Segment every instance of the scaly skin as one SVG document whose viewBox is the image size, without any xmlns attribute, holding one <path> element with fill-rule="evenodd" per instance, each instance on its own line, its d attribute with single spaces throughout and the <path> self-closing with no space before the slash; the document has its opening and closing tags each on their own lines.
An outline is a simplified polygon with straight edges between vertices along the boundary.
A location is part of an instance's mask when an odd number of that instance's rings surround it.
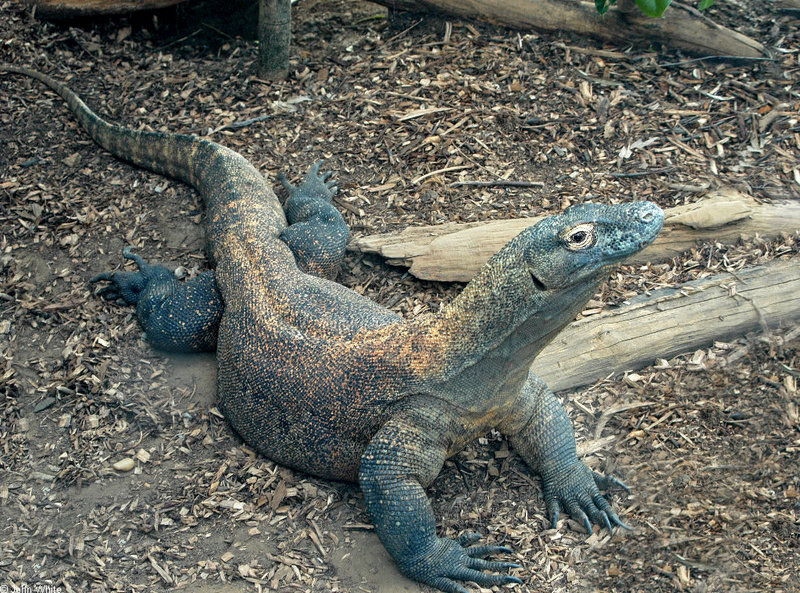
<svg viewBox="0 0 800 593">
<path fill-rule="evenodd" d="M 520 582 L 516 577 L 496 573 L 517 565 L 483 559 L 509 549 L 495 546 L 471 546 L 478 536 L 468 534 L 456 540 L 436 537 L 435 518 L 423 489 L 434 480 L 446 459 L 492 428 L 501 430 L 534 472 L 541 476 L 549 515 L 555 525 L 560 507 L 587 527 L 624 525 L 599 491 L 619 481 L 593 473 L 577 459 L 573 432 L 564 410 L 550 390 L 528 370 L 535 356 L 582 308 L 614 266 L 652 241 L 661 229 L 663 212 L 651 202 L 574 206 L 523 231 L 488 262 L 457 299 L 434 315 L 406 321 L 362 296 L 324 278 L 337 269 L 349 233 L 330 203 L 336 185 L 315 165 L 298 188 L 290 186 L 289 223 L 271 188 L 242 156 L 215 143 L 190 136 L 133 131 L 103 122 L 64 86 L 46 76 L 24 68 L 4 69 L 37 78 L 61 95 L 96 142 L 120 158 L 150 170 L 174 176 L 194 186 L 203 197 L 208 214 L 208 249 L 216 269 L 189 282 L 178 284 L 165 268 L 150 266 L 126 251 L 125 256 L 136 261 L 140 271 L 101 273 L 94 281 L 109 281 L 103 295 L 137 305 L 138 317 L 153 344 L 169 350 L 195 351 L 217 348 L 219 400 L 226 418 L 247 443 L 266 456 L 287 466 L 326 478 L 358 481 L 378 535 L 405 575 L 448 592 L 466 592 L 460 581 L 473 581 L 483 586 Z"/>
</svg>

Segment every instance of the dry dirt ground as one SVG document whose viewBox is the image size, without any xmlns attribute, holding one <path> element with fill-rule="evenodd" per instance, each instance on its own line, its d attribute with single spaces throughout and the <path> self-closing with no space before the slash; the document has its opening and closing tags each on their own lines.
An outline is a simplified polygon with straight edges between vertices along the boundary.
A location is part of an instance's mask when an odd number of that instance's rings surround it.
<svg viewBox="0 0 800 593">
<path fill-rule="evenodd" d="M 760 199 L 797 198 L 800 187 L 800 21 L 769 3 L 724 1 L 710 15 L 765 43 L 773 60 L 741 63 L 698 61 L 665 48 L 613 47 L 566 35 L 525 34 L 473 23 L 416 18 L 387 22 L 385 9 L 369 4 L 307 0 L 297 6 L 291 74 L 287 82 L 270 83 L 254 77 L 255 46 L 230 24 L 252 25 L 252 12 L 211 16 L 186 7 L 123 19 L 53 23 L 38 20 L 16 2 L 0 1 L 0 60 L 33 66 L 69 83 L 98 113 L 129 126 L 198 133 L 239 150 L 272 179 L 282 169 L 294 177 L 323 155 L 342 183 L 338 203 L 356 234 L 395 230 L 407 225 L 522 216 L 559 210 L 573 202 L 651 199 L 666 207 L 697 199 L 702 186 L 732 185 Z M 257 456 L 233 434 L 215 407 L 213 356 L 167 356 L 146 345 L 131 310 L 95 298 L 86 283 L 93 274 L 120 266 L 122 247 L 130 243 L 147 259 L 185 268 L 189 275 L 204 267 L 201 209 L 193 190 L 120 163 L 88 140 L 56 96 L 21 76 L 0 78 L 0 586 L 51 585 L 51 591 L 333 591 L 394 593 L 428 590 L 401 577 L 375 537 L 355 486 L 308 478 Z M 512 548 L 524 584 L 507 588 L 516 591 L 800 592 L 800 395 L 800 332 L 789 326 L 720 344 L 564 395 L 582 445 L 606 438 L 605 447 L 585 458 L 591 467 L 620 476 L 633 490 L 610 497 L 632 532 L 585 534 L 566 518 L 553 530 L 546 524 L 539 485 L 499 435 L 490 434 L 450 461 L 430 491 L 443 535 L 475 531 Z M 772 259 L 798 257 L 796 235 L 733 245 L 705 244 L 666 264 L 621 270 L 596 298 L 605 308 L 656 287 Z M 419 281 L 374 259 L 351 254 L 340 281 L 409 317 L 435 310 L 461 287 Z M 542 188 L 450 188 L 453 181 L 502 179 L 542 181 Z M 449 168 L 418 183 L 418 176 Z M 132 461 L 130 472 L 113 468 Z"/>
</svg>

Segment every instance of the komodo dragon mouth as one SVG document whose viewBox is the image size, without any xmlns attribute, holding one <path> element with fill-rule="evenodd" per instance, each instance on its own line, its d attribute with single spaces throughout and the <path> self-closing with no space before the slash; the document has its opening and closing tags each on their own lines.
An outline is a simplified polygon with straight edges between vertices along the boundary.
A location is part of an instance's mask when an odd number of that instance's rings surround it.
<svg viewBox="0 0 800 593">
<path fill-rule="evenodd" d="M 536 288 L 540 291 L 546 291 L 547 289 L 546 285 L 540 280 L 532 269 L 528 269 L 529 273 L 533 283 Z"/>
</svg>

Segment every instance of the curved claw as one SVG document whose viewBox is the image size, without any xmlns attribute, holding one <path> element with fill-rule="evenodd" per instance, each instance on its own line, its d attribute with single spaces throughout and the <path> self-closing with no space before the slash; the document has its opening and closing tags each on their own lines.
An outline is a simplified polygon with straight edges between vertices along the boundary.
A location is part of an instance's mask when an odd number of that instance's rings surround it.
<svg viewBox="0 0 800 593">
<path fill-rule="evenodd" d="M 111 281 L 113 278 L 114 272 L 104 272 L 96 275 L 88 280 L 89 284 L 92 284 L 103 281 Z M 104 289 L 99 289 L 102 290 Z"/>
<path fill-rule="evenodd" d="M 592 472 L 595 483 L 600 490 L 607 490 L 613 487 L 619 487 L 623 489 L 627 492 L 630 492 L 630 488 L 623 482 L 617 478 L 611 475 L 604 476 L 596 472 Z"/>
<path fill-rule="evenodd" d="M 597 516 L 603 521 L 603 525 L 608 529 L 608 531 L 613 533 L 613 528 L 607 513 L 604 511 L 600 511 L 599 515 Z"/>
<path fill-rule="evenodd" d="M 548 513 L 552 529 L 556 528 L 560 516 L 559 509 L 559 505 L 558 501 L 555 497 L 547 501 Z"/>
<path fill-rule="evenodd" d="M 325 158 L 317 160 L 310 169 L 309 174 L 318 175 L 319 171 L 321 167 L 325 162 Z"/>
<path fill-rule="evenodd" d="M 587 533 L 590 534 L 593 532 L 592 523 L 584 510 L 579 506 L 577 502 L 571 502 L 566 503 L 566 509 L 570 516 L 576 521 L 582 524 Z"/>
<path fill-rule="evenodd" d="M 120 298 L 120 292 L 118 288 L 112 285 L 110 286 L 102 287 L 95 290 L 95 295 L 99 296 L 104 299 L 110 301 L 114 301 Z"/>
<path fill-rule="evenodd" d="M 150 266 L 138 255 L 133 253 L 131 246 L 126 246 L 123 250 L 122 254 L 124 258 L 133 261 L 136 265 L 139 270 L 143 271 Z"/>
<path fill-rule="evenodd" d="M 490 570 L 494 571 L 512 568 L 522 568 L 519 564 L 510 562 L 488 561 L 482 558 L 477 558 L 470 555 L 470 559 L 467 564 L 469 568 L 480 570 Z"/>
<path fill-rule="evenodd" d="M 486 545 L 482 546 L 474 546 L 465 548 L 465 553 L 472 558 L 482 558 L 486 556 L 502 553 L 513 553 L 512 549 L 506 546 L 493 546 Z"/>
<path fill-rule="evenodd" d="M 460 546 L 464 547 L 469 546 L 474 543 L 481 539 L 481 534 L 474 532 L 470 532 L 458 536 L 455 540 Z"/>
</svg>

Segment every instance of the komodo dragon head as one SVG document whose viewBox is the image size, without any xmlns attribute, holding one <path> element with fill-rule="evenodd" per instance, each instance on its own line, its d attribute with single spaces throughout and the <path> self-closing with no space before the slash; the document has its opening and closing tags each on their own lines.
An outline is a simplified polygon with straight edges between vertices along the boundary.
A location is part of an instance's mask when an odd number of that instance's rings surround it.
<svg viewBox="0 0 800 593">
<path fill-rule="evenodd" d="M 420 351 L 429 351 L 438 344 L 429 337 L 434 335 L 441 342 L 441 352 L 432 353 L 429 359 L 446 362 L 436 366 L 435 378 L 452 382 L 452 376 L 472 367 L 489 382 L 509 374 L 511 383 L 523 379 L 534 358 L 549 341 L 580 312 L 612 269 L 623 260 L 652 242 L 663 226 L 663 211 L 652 202 L 634 202 L 624 204 L 585 204 L 573 206 L 562 213 L 542 220 L 521 232 L 490 259 L 456 299 L 421 326 L 420 339 L 426 346 Z M 495 364 L 491 371 L 479 362 L 482 358 L 486 364 Z M 480 381 L 477 376 L 464 381 Z M 446 341 L 441 335 L 451 336 Z"/>
<path fill-rule="evenodd" d="M 572 206 L 559 215 L 550 217 L 527 229 L 518 236 L 519 246 L 523 251 L 523 258 L 535 287 L 541 291 L 564 288 L 607 273 L 612 267 L 653 241 L 662 228 L 664 216 L 662 210 L 652 202 L 635 202 L 621 205 L 583 204 Z"/>
</svg>

